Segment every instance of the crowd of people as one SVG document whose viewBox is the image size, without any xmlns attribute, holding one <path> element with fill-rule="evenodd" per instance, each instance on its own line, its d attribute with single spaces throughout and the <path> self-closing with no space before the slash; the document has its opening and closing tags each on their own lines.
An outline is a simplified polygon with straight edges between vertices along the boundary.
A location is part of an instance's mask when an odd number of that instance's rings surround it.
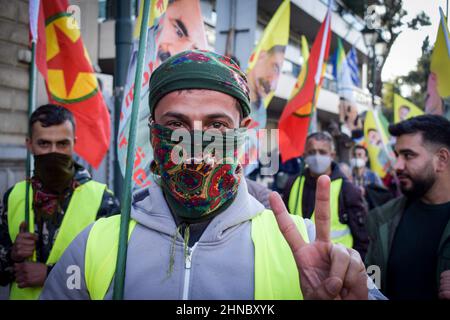
<svg viewBox="0 0 450 320">
<path fill-rule="evenodd" d="M 361 145 L 354 145 L 349 162 L 336 158 L 335 138 L 326 131 L 312 133 L 307 137 L 303 156 L 293 162 L 295 168 L 272 186 L 283 196 L 248 178 L 236 155 L 251 121 L 251 97 L 246 76 L 232 59 L 208 51 L 190 50 L 168 57 L 153 73 L 150 80 L 149 111 L 150 140 L 155 154 L 151 167 L 155 183 L 133 193 L 124 284 L 124 299 L 446 299 L 450 299 L 450 122 L 442 116 L 425 115 L 406 120 L 389 127 L 390 134 L 395 138 L 395 164 L 392 170 L 402 194 L 395 192 L 370 169 L 368 149 Z M 10 286 L 10 299 L 113 299 L 120 218 L 120 203 L 107 186 L 91 179 L 88 172 L 73 160 L 76 139 L 76 124 L 69 110 L 54 104 L 38 107 L 29 120 L 29 136 L 26 143 L 34 158 L 34 173 L 29 180 L 16 183 L 3 197 L 0 225 L 0 286 Z M 173 157 L 177 144 L 171 139 L 177 129 L 197 135 L 212 130 L 218 133 L 215 141 L 226 147 L 221 152 L 209 151 L 201 142 L 201 160 L 195 155 L 178 163 Z M 369 277 L 365 268 L 377 266 L 379 273 Z M 182 146 L 189 149 L 190 141 Z"/>
</svg>

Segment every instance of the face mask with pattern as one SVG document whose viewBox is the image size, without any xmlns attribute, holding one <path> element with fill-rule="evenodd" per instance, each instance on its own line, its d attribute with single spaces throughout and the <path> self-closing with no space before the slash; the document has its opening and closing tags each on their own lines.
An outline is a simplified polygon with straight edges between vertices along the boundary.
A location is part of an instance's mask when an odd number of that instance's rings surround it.
<svg viewBox="0 0 450 320">
<path fill-rule="evenodd" d="M 179 129 L 175 130 L 156 124 L 150 124 L 151 141 L 154 151 L 154 160 L 152 164 L 152 171 L 160 177 L 159 182 L 177 216 L 189 222 L 197 222 L 209 218 L 221 208 L 229 205 L 236 194 L 242 175 L 242 168 L 238 161 L 246 133 L 245 129 L 232 129 L 223 134 L 217 130 L 209 131 Z"/>
</svg>

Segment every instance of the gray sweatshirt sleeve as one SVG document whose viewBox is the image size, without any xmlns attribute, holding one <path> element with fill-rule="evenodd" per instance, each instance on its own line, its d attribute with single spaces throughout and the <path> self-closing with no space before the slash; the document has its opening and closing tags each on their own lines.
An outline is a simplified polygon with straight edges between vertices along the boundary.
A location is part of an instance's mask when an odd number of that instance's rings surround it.
<svg viewBox="0 0 450 320">
<path fill-rule="evenodd" d="M 90 298 L 86 285 L 84 272 L 85 266 L 85 254 L 86 244 L 92 224 L 91 224 L 82 231 L 70 244 L 54 267 L 47 278 L 40 296 L 40 300 L 89 300 Z"/>
</svg>

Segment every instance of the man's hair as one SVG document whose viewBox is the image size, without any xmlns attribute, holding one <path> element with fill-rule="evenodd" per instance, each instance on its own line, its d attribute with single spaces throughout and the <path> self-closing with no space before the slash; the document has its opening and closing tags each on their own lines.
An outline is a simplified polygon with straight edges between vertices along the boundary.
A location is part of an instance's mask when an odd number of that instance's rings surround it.
<svg viewBox="0 0 450 320">
<path fill-rule="evenodd" d="M 50 127 L 50 126 L 63 124 L 65 121 L 69 121 L 72 125 L 74 133 L 75 131 L 75 121 L 72 113 L 67 109 L 61 106 L 53 104 L 47 104 L 39 107 L 33 112 L 29 120 L 29 134 L 31 138 L 32 132 L 32 128 L 34 124 L 39 121 L 43 127 Z"/>
<path fill-rule="evenodd" d="M 276 45 L 272 47 L 266 52 L 269 54 L 281 53 L 285 53 L 285 50 L 286 46 L 280 45 Z"/>
<path fill-rule="evenodd" d="M 355 145 L 353 148 L 353 154 L 355 154 L 357 149 L 361 149 L 364 150 L 366 157 L 370 157 L 369 156 L 367 148 L 363 147 L 365 146 L 359 145 Z"/>
<path fill-rule="evenodd" d="M 332 152 L 333 151 L 335 151 L 335 146 L 333 138 L 328 132 L 324 131 L 322 132 L 315 132 L 307 136 L 306 142 L 312 139 L 319 141 L 326 141 L 330 144 Z"/>
<path fill-rule="evenodd" d="M 392 136 L 398 137 L 402 135 L 409 134 L 421 133 L 424 142 L 436 145 L 442 145 L 450 150 L 450 121 L 445 118 L 445 117 L 437 115 L 421 115 L 389 126 L 389 131 Z"/>
</svg>

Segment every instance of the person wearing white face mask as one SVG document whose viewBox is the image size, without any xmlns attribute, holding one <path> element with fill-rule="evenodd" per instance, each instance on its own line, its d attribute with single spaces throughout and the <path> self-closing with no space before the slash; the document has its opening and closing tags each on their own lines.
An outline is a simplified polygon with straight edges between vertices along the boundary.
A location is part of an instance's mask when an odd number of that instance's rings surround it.
<svg viewBox="0 0 450 320">
<path fill-rule="evenodd" d="M 364 146 L 360 145 L 356 145 L 353 149 L 353 156 L 351 160 L 352 173 L 353 179 L 353 183 L 360 187 L 364 195 L 365 193 L 365 187 L 370 184 L 374 184 L 379 186 L 383 186 L 381 178 L 374 172 L 367 167 L 368 157 L 368 151 Z"/>
<path fill-rule="evenodd" d="M 367 165 L 368 161 L 368 151 L 363 145 L 356 145 L 353 149 L 351 162 L 352 174 L 352 182 L 358 187 L 359 187 L 366 201 L 369 210 L 373 209 L 373 208 L 384 204 L 393 198 L 393 194 L 386 188 L 381 179 L 376 173 L 369 169 Z"/>
<path fill-rule="evenodd" d="M 351 183 L 347 177 L 341 171 L 338 164 L 334 162 L 335 152 L 334 142 L 332 136 L 326 132 L 317 132 L 308 136 L 306 141 L 304 155 L 305 169 L 298 175 L 290 179 L 287 184 L 284 195 L 284 201 L 291 214 L 299 215 L 305 218 L 314 219 L 315 191 L 316 183 L 319 176 L 324 174 L 330 176 L 331 182 L 331 237 L 333 242 L 342 244 L 347 247 L 351 247 L 358 251 L 363 258 L 368 247 L 368 238 L 365 226 L 365 219 L 367 212 L 362 193 L 360 189 Z"/>
</svg>

